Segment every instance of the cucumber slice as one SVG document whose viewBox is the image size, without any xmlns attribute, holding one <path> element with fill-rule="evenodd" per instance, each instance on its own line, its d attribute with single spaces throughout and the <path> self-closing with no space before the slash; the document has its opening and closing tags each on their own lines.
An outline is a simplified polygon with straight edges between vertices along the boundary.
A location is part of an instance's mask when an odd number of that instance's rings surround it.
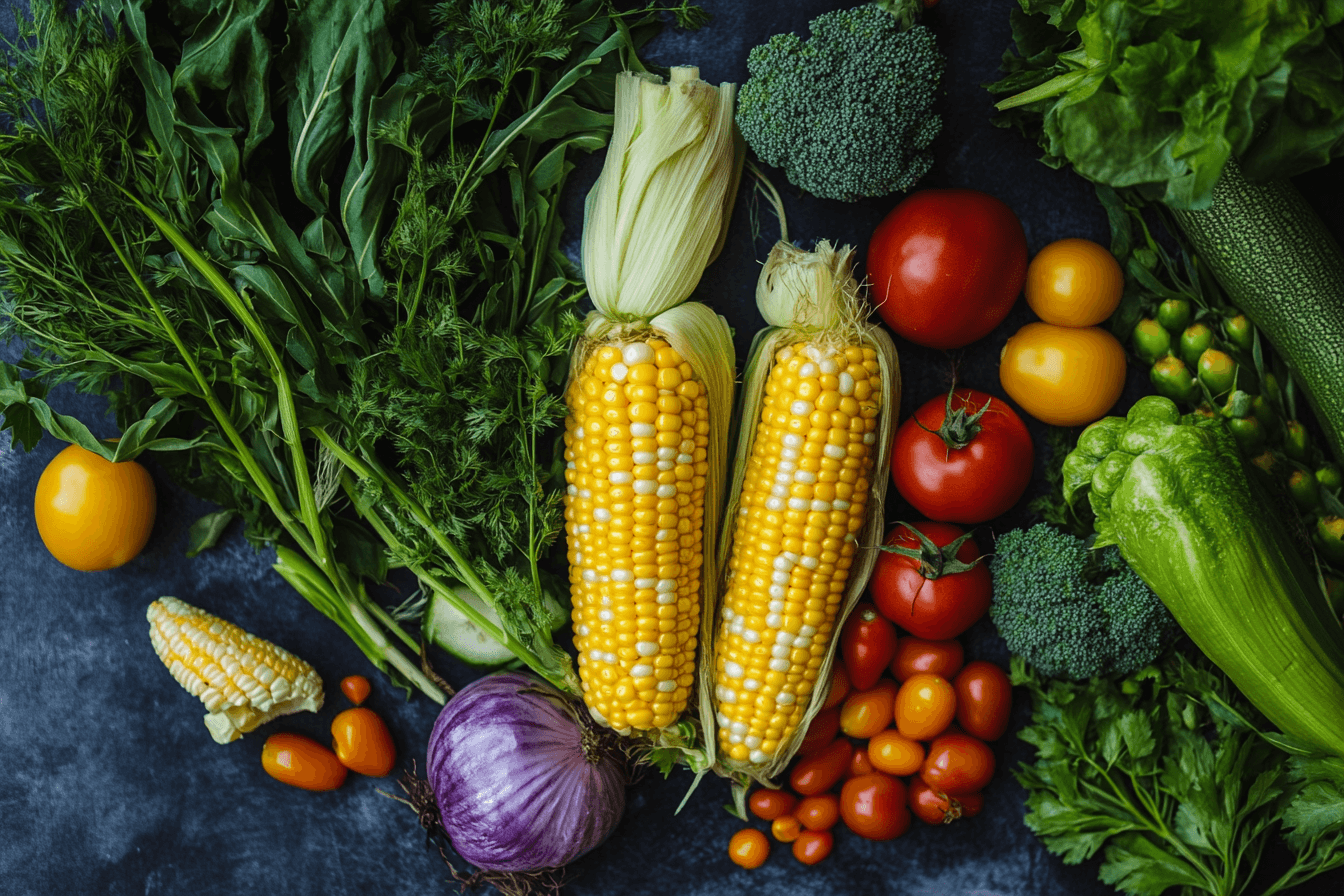
<svg viewBox="0 0 1344 896">
<path fill-rule="evenodd" d="M 515 658 L 513 654 L 455 607 L 441 595 L 433 594 L 423 619 L 422 630 L 427 640 L 437 645 L 464 662 L 474 666 L 491 667 L 502 665 Z M 465 586 L 456 586 L 453 591 L 459 598 L 473 607 L 491 622 L 502 626 L 495 610 Z"/>
</svg>

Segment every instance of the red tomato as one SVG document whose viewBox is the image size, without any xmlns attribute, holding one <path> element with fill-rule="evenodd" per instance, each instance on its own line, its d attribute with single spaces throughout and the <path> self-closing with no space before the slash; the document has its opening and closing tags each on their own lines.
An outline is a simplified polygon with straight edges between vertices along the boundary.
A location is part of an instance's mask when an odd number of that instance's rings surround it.
<svg viewBox="0 0 1344 896">
<path fill-rule="evenodd" d="M 890 840 L 909 830 L 911 818 L 906 802 L 906 787 L 899 779 L 880 773 L 850 778 L 843 786 L 840 799 L 840 813 L 846 825 L 858 836 L 874 840 Z"/>
<path fill-rule="evenodd" d="M 934 641 L 911 637 L 900 637 L 898 641 L 896 654 L 890 666 L 891 673 L 899 681 L 904 681 L 912 675 L 919 673 L 930 673 L 952 680 L 962 667 L 964 659 L 964 650 L 960 642 L 954 639 Z"/>
<path fill-rule="evenodd" d="M 893 331 L 916 344 L 939 349 L 958 348 L 985 336 L 1006 317 L 1024 285 L 1028 265 L 1027 246 L 1021 223 L 1007 204 L 985 193 L 964 189 L 926 189 L 909 195 L 878 225 L 871 239 L 867 259 L 868 278 L 879 313 Z"/>
<path fill-rule="evenodd" d="M 804 759 L 795 766 L 790 777 L 790 784 L 797 793 L 808 796 L 824 793 L 841 780 L 849 766 L 853 753 L 853 748 L 848 740 L 842 738 L 835 741 L 818 754 Z"/>
<path fill-rule="evenodd" d="M 840 710 L 840 730 L 847 736 L 861 739 L 870 738 L 890 725 L 894 717 L 894 705 L 899 689 L 895 682 L 884 679 L 871 689 L 850 694 Z"/>
<path fill-rule="evenodd" d="M 804 757 L 813 755 L 826 747 L 835 739 L 840 728 L 840 708 L 833 708 L 828 710 L 821 710 L 812 720 L 798 750 L 798 755 Z"/>
<path fill-rule="evenodd" d="M 957 732 L 938 736 L 932 743 L 920 772 L 920 776 L 928 786 L 941 793 L 956 796 L 981 791 L 992 779 L 995 768 L 995 760 L 992 752 L 985 743 L 967 734 Z"/>
<path fill-rule="evenodd" d="M 361 705 L 371 692 L 371 685 L 366 677 L 359 675 L 351 675 L 342 679 L 340 683 L 340 689 L 350 702 L 357 706 Z"/>
<path fill-rule="evenodd" d="M 858 604 L 841 631 L 841 650 L 850 684 L 855 691 L 866 691 L 873 687 L 894 656 L 897 639 L 896 629 L 886 620 L 871 603 L 863 602 Z"/>
<path fill-rule="evenodd" d="M 956 797 L 950 797 L 936 792 L 916 776 L 910 782 L 908 789 L 908 803 L 911 810 L 917 817 L 929 824 L 934 825 L 950 823 L 960 818 L 971 817 L 979 813 L 983 807 L 983 795 L 979 793 L 966 794 Z"/>
<path fill-rule="evenodd" d="M 849 778 L 872 773 L 877 770 L 872 763 L 867 749 L 861 748 L 855 750 L 845 777 Z"/>
<path fill-rule="evenodd" d="M 898 732 L 910 740 L 930 740 L 945 731 L 956 715 L 956 694 L 952 684 L 940 676 L 927 673 L 917 673 L 906 680 L 901 686 L 894 705 L 894 716 Z"/>
<path fill-rule="evenodd" d="M 820 862 L 829 855 L 833 847 L 833 834 L 828 830 L 823 831 L 804 831 L 799 834 L 793 845 L 793 853 L 796 859 L 805 864 L 811 865 Z"/>
<path fill-rule="evenodd" d="M 832 674 L 830 687 L 821 709 L 828 709 L 840 705 L 849 691 L 850 686 L 843 662 L 835 661 L 832 667 Z"/>
<path fill-rule="evenodd" d="M 1012 700 L 1010 680 L 1000 667 L 985 661 L 976 661 L 967 665 L 954 681 L 957 703 L 957 722 L 968 734 L 986 741 L 995 741 L 1004 734 L 1008 726 Z"/>
<path fill-rule="evenodd" d="M 763 820 L 772 821 L 782 816 L 790 814 L 793 810 L 797 802 L 797 798 L 792 794 L 786 791 L 761 788 L 753 792 L 748 799 L 748 807 L 752 813 Z"/>
<path fill-rule="evenodd" d="M 939 572 L 930 564 L 947 562 L 945 558 L 928 557 L 923 562 L 901 554 L 883 551 L 878 556 L 869 588 L 874 601 L 884 616 L 917 637 L 932 640 L 946 640 L 958 636 L 984 615 L 989 606 L 993 587 L 986 563 L 977 563 L 962 572 Z M 965 534 L 957 526 L 939 522 L 920 522 L 915 527 L 941 549 Z M 922 543 L 913 532 L 901 524 L 889 534 L 885 543 L 919 551 Z M 973 539 L 967 539 L 956 552 L 955 559 L 968 565 L 981 555 Z"/>
<path fill-rule="evenodd" d="M 903 497 L 929 519 L 970 524 L 984 522 L 1005 513 L 1018 501 L 1030 483 L 1034 454 L 1031 438 L 1023 421 L 1003 399 L 965 388 L 929 400 L 901 425 L 896 434 L 891 457 L 892 480 Z"/>
<path fill-rule="evenodd" d="M 828 830 L 836 824 L 839 818 L 839 804 L 835 795 L 827 793 L 806 797 L 798 803 L 795 815 L 803 826 L 809 830 Z"/>
</svg>

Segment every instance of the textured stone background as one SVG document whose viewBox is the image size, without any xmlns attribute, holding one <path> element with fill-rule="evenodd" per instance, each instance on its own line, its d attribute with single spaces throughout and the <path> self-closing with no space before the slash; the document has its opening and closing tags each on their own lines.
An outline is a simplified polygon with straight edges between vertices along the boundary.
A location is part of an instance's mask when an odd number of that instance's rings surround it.
<svg viewBox="0 0 1344 896">
<path fill-rule="evenodd" d="M 255 552 L 234 531 L 217 549 L 193 560 L 183 559 L 187 526 L 209 508 L 174 489 L 148 461 L 159 488 L 159 518 L 147 551 L 125 568 L 101 574 L 76 573 L 58 564 L 44 549 L 33 526 L 31 504 L 36 478 L 61 446 L 48 439 L 27 456 L 7 446 L 0 461 L 0 894 L 326 894 L 447 892 L 453 887 L 436 855 L 428 851 L 411 811 L 386 797 L 396 785 L 353 775 L 336 793 L 312 794 L 282 786 L 265 775 L 257 760 L 269 732 L 293 729 L 325 741 L 330 720 L 345 702 L 336 694 L 319 715 L 290 716 L 228 746 L 215 745 L 200 722 L 201 706 L 175 684 L 150 649 L 143 609 L 154 597 L 170 593 L 210 609 L 310 660 L 332 690 L 342 675 L 364 672 L 376 683 L 369 705 L 388 719 L 403 761 L 421 759 L 437 708 L 424 698 L 408 702 L 388 686 L 335 626 L 312 609 L 271 571 L 271 552 Z M 727 785 L 707 779 L 678 816 L 671 814 L 692 779 L 684 772 L 634 788 L 626 818 L 608 842 L 574 865 L 567 892 L 575 894 L 880 893 L 1012 896 L 1109 893 L 1095 879 L 1096 863 L 1069 868 L 1045 852 L 1021 822 L 1023 793 L 1007 773 L 1027 753 L 1010 733 L 996 747 L 1001 772 L 988 790 L 984 815 L 943 830 L 917 826 L 898 841 L 875 844 L 841 832 L 831 858 L 815 868 L 800 866 L 779 846 L 765 867 L 749 874 L 729 864 L 725 842 L 741 824 L 723 811 Z M 973 187 L 1002 197 L 1022 218 L 1031 251 L 1066 235 L 1107 240 L 1104 218 L 1089 186 L 1077 177 L 1041 166 L 1025 140 L 989 125 L 990 98 L 978 85 L 992 79 L 1008 37 L 1008 0 L 945 0 L 928 18 L 949 61 L 936 166 L 923 185 Z M 709 81 L 742 81 L 747 50 L 778 31 L 798 29 L 836 2 L 703 0 L 715 20 L 700 33 L 666 33 L 647 53 L 658 64 L 696 63 Z M 946 388 L 954 363 L 965 384 L 999 394 L 995 363 L 1001 346 L 1031 315 L 1021 303 L 1007 321 L 982 341 L 951 355 L 899 343 L 905 389 L 901 415 Z M 760 323 L 752 302 L 756 270 L 770 244 L 752 240 L 743 197 L 724 254 L 706 274 L 698 297 L 719 307 L 735 326 L 740 358 Z M 792 234 L 802 242 L 824 237 L 865 247 L 870 230 L 900 197 L 845 206 L 784 191 Z M 1338 235 L 1344 235 L 1340 164 L 1298 180 Z M 55 406 L 115 434 L 100 402 L 65 391 L 53 395 Z M 984 621 L 966 636 L 970 657 L 1007 659 L 991 626 Z M 981 541 L 1026 519 L 1020 508 L 981 530 Z M 1342 872 L 1298 892 L 1339 893 L 1344 887 Z M 439 656 L 451 682 L 460 686 L 473 676 Z M 1134 370 L 1121 408 L 1144 391 Z M 11 344 L 0 353 L 13 361 L 20 348 Z M 909 512 L 893 501 L 890 520 Z M 1026 708 L 1018 705 L 1013 728 L 1021 726 Z"/>
</svg>

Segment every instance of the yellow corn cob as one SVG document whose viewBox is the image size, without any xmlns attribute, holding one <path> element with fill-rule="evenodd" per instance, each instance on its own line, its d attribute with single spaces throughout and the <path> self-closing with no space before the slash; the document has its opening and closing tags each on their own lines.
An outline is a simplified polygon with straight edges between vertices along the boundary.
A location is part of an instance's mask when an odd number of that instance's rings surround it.
<svg viewBox="0 0 1344 896">
<path fill-rule="evenodd" d="M 709 435 L 709 397 L 688 363 L 663 340 L 653 338 L 594 348 L 571 385 L 565 445 L 569 499 L 566 510 L 575 643 L 585 700 L 592 711 L 617 730 L 659 728 L 671 725 L 684 710 L 693 687 L 703 558 L 702 544 Z"/>
<path fill-rule="evenodd" d="M 162 597 L 149 605 L 150 638 L 156 652 L 180 685 L 203 702 L 208 712 L 204 721 L 216 743 L 228 743 L 277 716 L 305 710 L 317 712 L 323 704 L 323 683 L 312 666 L 282 648 L 246 632 L 239 627 L 173 597 Z"/>
</svg>

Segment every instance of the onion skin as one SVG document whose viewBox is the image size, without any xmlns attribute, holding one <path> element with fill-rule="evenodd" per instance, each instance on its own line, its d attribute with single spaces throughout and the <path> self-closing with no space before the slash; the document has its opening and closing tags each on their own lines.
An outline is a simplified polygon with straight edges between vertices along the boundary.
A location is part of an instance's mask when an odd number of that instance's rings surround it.
<svg viewBox="0 0 1344 896">
<path fill-rule="evenodd" d="M 624 813 L 626 777 L 622 767 L 612 756 L 600 755 L 591 761 L 585 750 L 583 724 L 559 706 L 568 700 L 542 681 L 520 673 L 501 673 L 481 678 L 459 691 L 441 711 L 429 739 L 426 773 L 455 852 L 474 866 L 488 871 L 521 872 L 558 868 L 596 847 L 610 834 Z"/>
</svg>

